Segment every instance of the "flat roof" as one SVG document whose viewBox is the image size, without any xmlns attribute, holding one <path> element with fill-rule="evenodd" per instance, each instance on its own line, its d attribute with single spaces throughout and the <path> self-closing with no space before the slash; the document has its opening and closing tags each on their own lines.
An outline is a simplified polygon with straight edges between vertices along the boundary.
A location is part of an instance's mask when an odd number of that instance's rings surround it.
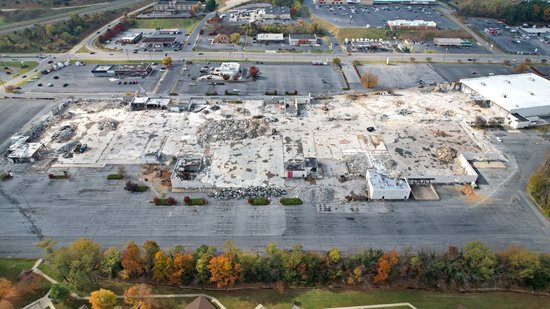
<svg viewBox="0 0 550 309">
<path fill-rule="evenodd" d="M 147 37 L 142 40 L 142 43 L 173 43 L 178 38 L 174 37 Z"/>
<path fill-rule="evenodd" d="M 533 34 L 542 33 L 550 33 L 550 27 L 532 28 L 533 27 L 529 28 L 521 28 L 522 31 L 529 33 L 535 33 Z"/>
<path fill-rule="evenodd" d="M 317 39 L 317 36 L 309 34 L 292 34 L 288 36 L 293 39 Z"/>
<path fill-rule="evenodd" d="M 546 107 L 550 106 L 550 81 L 535 74 L 531 73 L 523 73 L 525 74 L 505 75 L 499 75 L 484 77 L 464 79 L 460 80 L 460 82 L 486 99 L 491 101 L 510 112 L 519 109 Z"/>
<path fill-rule="evenodd" d="M 391 26 L 436 26 L 436 24 L 434 21 L 414 20 L 388 20 L 387 23 Z"/>
<path fill-rule="evenodd" d="M 374 189 L 397 190 L 410 190 L 410 187 L 405 178 L 396 178 L 387 176 L 378 172 L 374 170 L 367 171 L 366 177 L 371 184 Z"/>
<path fill-rule="evenodd" d="M 115 68 L 117 67 L 114 65 L 97 65 L 92 71 L 93 72 L 97 72 L 104 71 L 106 72 Z"/>
<path fill-rule="evenodd" d="M 434 38 L 433 41 L 435 44 L 448 45 L 461 45 L 466 42 L 470 42 L 469 41 L 459 38 Z"/>
<path fill-rule="evenodd" d="M 282 33 L 261 33 L 257 34 L 257 40 L 284 40 L 284 37 Z"/>
</svg>

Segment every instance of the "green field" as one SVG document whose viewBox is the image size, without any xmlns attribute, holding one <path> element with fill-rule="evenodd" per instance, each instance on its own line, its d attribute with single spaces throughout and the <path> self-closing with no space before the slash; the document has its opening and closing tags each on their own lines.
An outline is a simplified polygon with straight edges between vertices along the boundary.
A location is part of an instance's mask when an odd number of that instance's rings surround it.
<svg viewBox="0 0 550 309">
<path fill-rule="evenodd" d="M 5 17 L 4 16 L 0 16 L 0 27 L 6 24 L 5 19 Z"/>
<path fill-rule="evenodd" d="M 23 259 L 0 259 L 0 276 L 8 279 L 11 281 L 16 281 L 18 276 L 22 271 L 31 269 L 35 262 L 35 260 Z"/>
<path fill-rule="evenodd" d="M 135 19 L 136 22 L 133 28 L 144 29 L 155 29 L 159 28 L 163 29 L 178 28 L 186 28 L 188 33 L 192 31 L 202 18 L 200 17 L 193 17 L 191 18 L 177 18 L 155 19 Z"/>
</svg>

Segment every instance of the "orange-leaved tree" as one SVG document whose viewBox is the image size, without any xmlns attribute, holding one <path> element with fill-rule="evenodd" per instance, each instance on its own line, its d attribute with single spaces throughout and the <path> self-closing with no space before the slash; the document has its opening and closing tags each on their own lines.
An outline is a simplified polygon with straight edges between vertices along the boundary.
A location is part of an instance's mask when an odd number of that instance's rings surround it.
<svg viewBox="0 0 550 309">
<path fill-rule="evenodd" d="M 90 295 L 90 297 L 89 301 L 92 307 L 92 309 L 112 309 L 115 307 L 116 303 L 116 295 L 112 291 L 105 289 L 100 289 L 100 290 L 92 292 Z"/>
<path fill-rule="evenodd" d="M 398 254 L 395 249 L 385 253 L 378 259 L 377 266 L 377 273 L 372 281 L 376 284 L 381 284 L 385 283 L 391 271 L 392 267 L 398 263 Z"/>
<path fill-rule="evenodd" d="M 122 263 L 124 274 L 127 278 L 141 275 L 144 271 L 144 264 L 143 260 L 141 256 L 140 249 L 133 241 L 130 241 L 122 253 Z"/>
</svg>

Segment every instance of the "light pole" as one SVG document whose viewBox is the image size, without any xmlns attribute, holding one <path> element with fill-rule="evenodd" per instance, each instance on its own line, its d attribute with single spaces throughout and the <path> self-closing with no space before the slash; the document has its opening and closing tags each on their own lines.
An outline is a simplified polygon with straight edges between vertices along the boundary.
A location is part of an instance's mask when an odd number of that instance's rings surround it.
<svg viewBox="0 0 550 309">
<path fill-rule="evenodd" d="M 444 52 L 443 62 L 445 62 L 446 56 L 448 49 L 449 48 L 445 48 L 445 54 Z"/>
</svg>

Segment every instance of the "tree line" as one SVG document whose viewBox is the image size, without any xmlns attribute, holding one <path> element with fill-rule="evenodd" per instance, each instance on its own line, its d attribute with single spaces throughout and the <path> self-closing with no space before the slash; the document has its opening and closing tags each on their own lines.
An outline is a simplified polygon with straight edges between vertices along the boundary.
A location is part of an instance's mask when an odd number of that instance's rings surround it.
<svg viewBox="0 0 550 309">
<path fill-rule="evenodd" d="M 468 16 L 489 17 L 503 20 L 510 24 L 515 24 L 525 22 L 550 22 L 550 3 L 542 0 L 523 1 L 501 0 L 489 0 L 485 1 L 471 0 L 463 0 L 458 3 L 458 11 L 461 15 Z"/>
<path fill-rule="evenodd" d="M 71 14 L 68 21 L 42 25 L 38 24 L 32 27 L 6 34 L 0 35 L 0 50 L 7 52 L 63 52 L 68 50 L 72 46 L 78 42 L 91 32 L 114 19 L 123 11 L 120 10 L 114 10 L 97 13 L 92 15 L 86 15 Z"/>
<path fill-rule="evenodd" d="M 65 284 L 74 291 L 91 291 L 99 287 L 100 279 L 109 278 L 113 279 L 163 283 L 175 285 L 214 285 L 219 288 L 231 287 L 238 284 L 261 283 L 280 289 L 287 287 L 358 286 L 362 287 L 377 286 L 395 286 L 419 288 L 434 288 L 519 287 L 540 290 L 548 290 L 550 279 L 550 254 L 544 254 L 513 246 L 503 251 L 494 252 L 480 242 L 470 242 L 462 249 L 451 245 L 446 252 L 404 250 L 400 252 L 394 250 L 387 252 L 371 249 L 345 254 L 336 247 L 325 253 L 306 251 L 298 244 L 289 249 L 280 249 L 272 242 L 265 247 L 262 254 L 238 249 L 231 240 L 226 243 L 223 252 L 219 252 L 213 247 L 204 245 L 191 252 L 180 245 L 163 251 L 155 241 L 148 240 L 141 246 L 131 241 L 121 250 L 115 247 L 102 250 L 98 244 L 88 238 L 80 238 L 68 246 L 55 249 L 55 242 L 47 238 L 37 245 L 44 249 L 46 263 L 62 277 Z"/>
</svg>

